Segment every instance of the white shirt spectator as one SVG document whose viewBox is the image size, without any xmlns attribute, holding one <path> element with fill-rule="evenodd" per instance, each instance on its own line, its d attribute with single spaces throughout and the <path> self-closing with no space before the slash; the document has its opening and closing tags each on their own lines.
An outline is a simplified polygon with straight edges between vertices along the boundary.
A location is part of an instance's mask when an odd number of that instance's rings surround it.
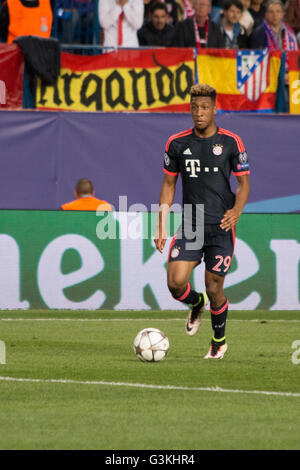
<svg viewBox="0 0 300 470">
<path fill-rule="evenodd" d="M 143 0 L 99 0 L 99 22 L 104 31 L 104 41 L 103 46 L 108 47 L 139 47 L 137 32 L 142 26 L 144 19 L 144 4 Z"/>
<path fill-rule="evenodd" d="M 254 20 L 252 16 L 248 10 L 244 10 L 241 18 L 239 21 L 239 22 L 246 30 L 249 36 L 252 31 L 254 23 Z"/>
</svg>

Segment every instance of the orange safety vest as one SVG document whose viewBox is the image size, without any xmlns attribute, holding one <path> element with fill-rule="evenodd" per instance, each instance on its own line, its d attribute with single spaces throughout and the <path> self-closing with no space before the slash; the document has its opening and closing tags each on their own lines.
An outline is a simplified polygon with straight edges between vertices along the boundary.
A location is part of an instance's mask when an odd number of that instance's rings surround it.
<svg viewBox="0 0 300 470">
<path fill-rule="evenodd" d="M 95 211 L 99 208 L 99 211 L 112 211 L 112 208 L 110 204 L 104 200 L 101 200 L 91 196 L 87 197 L 85 197 L 79 198 L 75 200 L 65 204 L 61 206 L 62 211 L 63 210 L 68 210 L 75 211 L 73 210 L 90 211 Z"/>
<path fill-rule="evenodd" d="M 50 0 L 39 0 L 39 7 L 25 7 L 20 0 L 7 0 L 7 4 L 9 13 L 9 25 L 7 42 L 11 43 L 18 37 L 32 35 L 46 38 L 50 37 L 53 18 L 52 9 L 51 10 Z"/>
</svg>

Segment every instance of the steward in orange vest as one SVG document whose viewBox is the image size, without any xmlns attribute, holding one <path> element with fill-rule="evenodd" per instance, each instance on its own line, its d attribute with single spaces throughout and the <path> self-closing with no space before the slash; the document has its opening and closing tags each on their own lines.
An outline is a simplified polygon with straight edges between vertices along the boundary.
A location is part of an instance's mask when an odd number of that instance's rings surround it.
<svg viewBox="0 0 300 470">
<path fill-rule="evenodd" d="M 12 43 L 17 37 L 24 36 L 37 36 L 45 38 L 49 38 L 51 34 L 51 30 L 53 18 L 52 9 L 51 10 L 50 0 L 7 0 L 7 4 L 9 20 L 8 30 L 7 43 Z"/>
<path fill-rule="evenodd" d="M 93 186 L 90 180 L 84 178 L 79 180 L 76 186 L 75 190 L 75 194 L 76 200 L 72 201 L 61 206 L 61 210 L 68 210 L 75 211 L 73 210 L 90 211 L 96 211 L 97 209 L 104 212 L 107 211 L 112 211 L 111 205 L 106 201 L 95 198 L 95 194 Z"/>
<path fill-rule="evenodd" d="M 61 210 L 78 211 L 95 211 L 97 210 L 105 212 L 108 211 L 112 211 L 111 205 L 107 201 L 98 199 L 91 195 L 92 196 L 86 195 L 88 196 L 82 196 L 76 200 L 72 201 L 61 206 Z"/>
</svg>

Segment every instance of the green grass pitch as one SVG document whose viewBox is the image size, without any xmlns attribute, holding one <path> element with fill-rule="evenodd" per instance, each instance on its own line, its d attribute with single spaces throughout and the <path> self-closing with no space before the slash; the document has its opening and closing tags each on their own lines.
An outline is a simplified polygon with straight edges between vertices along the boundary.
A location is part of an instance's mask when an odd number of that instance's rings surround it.
<svg viewBox="0 0 300 470">
<path fill-rule="evenodd" d="M 247 312 L 229 311 L 226 335 L 229 348 L 223 360 L 204 360 L 212 334 L 209 311 L 205 314 L 200 330 L 195 337 L 186 336 L 184 329 L 186 312 L 48 311 L 1 311 L 0 316 L 0 340 L 4 342 L 6 350 L 6 364 L 0 364 L 0 449 L 58 449 L 145 450 L 300 449 L 300 365 L 291 359 L 300 356 L 291 344 L 300 338 L 300 311 L 276 312 L 257 311 Z M 145 327 L 159 328 L 169 337 L 170 350 L 166 359 L 159 363 L 143 363 L 134 356 L 132 343 L 137 333 Z M 9 377 L 29 380 L 5 380 Z"/>
</svg>

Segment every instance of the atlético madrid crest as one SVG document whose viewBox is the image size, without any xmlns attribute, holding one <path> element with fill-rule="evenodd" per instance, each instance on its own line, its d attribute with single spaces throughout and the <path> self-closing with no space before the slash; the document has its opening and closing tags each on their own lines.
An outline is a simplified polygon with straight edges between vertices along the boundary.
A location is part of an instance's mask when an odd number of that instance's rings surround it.
<svg viewBox="0 0 300 470">
<path fill-rule="evenodd" d="M 237 51 L 237 87 L 241 93 L 245 95 L 250 101 L 257 101 L 267 88 L 268 88 L 270 79 L 269 76 L 269 58 L 268 49 L 267 48 L 260 50 L 243 50 Z"/>
</svg>

